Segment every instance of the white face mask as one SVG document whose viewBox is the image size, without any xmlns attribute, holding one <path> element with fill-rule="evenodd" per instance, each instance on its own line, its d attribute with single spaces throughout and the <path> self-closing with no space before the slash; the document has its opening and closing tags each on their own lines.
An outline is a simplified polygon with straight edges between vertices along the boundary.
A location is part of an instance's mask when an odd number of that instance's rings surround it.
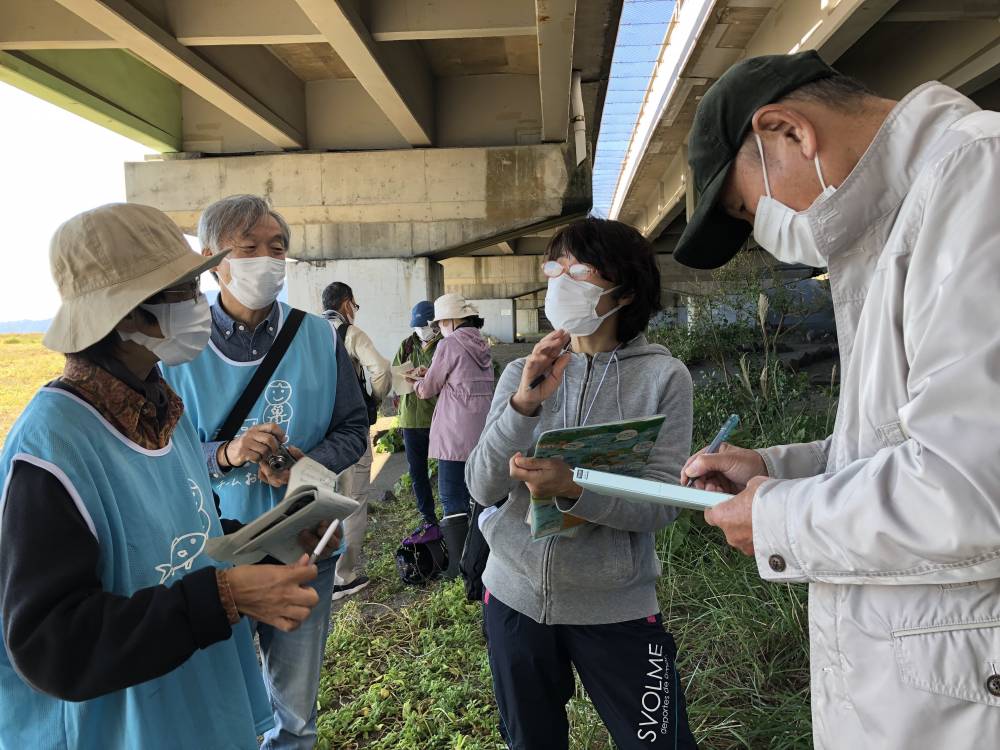
<svg viewBox="0 0 1000 750">
<path fill-rule="evenodd" d="M 163 338 L 152 337 L 140 332 L 118 333 L 123 341 L 134 341 L 154 354 L 166 365 L 179 365 L 194 360 L 208 344 L 211 331 L 211 315 L 209 306 L 204 295 L 199 294 L 196 299 L 167 304 L 144 304 L 139 306 L 154 315 L 163 334 Z"/>
<path fill-rule="evenodd" d="M 545 315 L 556 329 L 562 329 L 573 335 L 584 336 L 593 334 L 605 319 L 625 306 L 619 305 L 603 315 L 597 315 L 596 308 L 601 297 L 613 291 L 619 287 L 606 290 L 591 283 L 576 280 L 565 273 L 555 278 L 549 279 L 545 303 Z"/>
<path fill-rule="evenodd" d="M 446 338 L 451 335 L 454 331 L 453 323 L 450 321 L 440 321 L 438 324 L 441 335 Z"/>
<path fill-rule="evenodd" d="M 438 333 L 434 326 L 428 325 L 429 326 L 417 327 L 412 328 L 414 332 L 422 342 L 426 343 L 433 339 Z"/>
<path fill-rule="evenodd" d="M 825 183 L 818 156 L 813 158 L 822 191 L 807 211 L 798 212 L 774 199 L 771 194 L 761 137 L 754 133 L 761 159 L 766 195 L 761 197 L 755 212 L 753 235 L 758 244 L 770 253 L 780 262 L 801 264 L 813 267 L 825 267 L 828 260 L 818 247 L 806 213 L 834 193 L 836 188 Z"/>
<path fill-rule="evenodd" d="M 267 257 L 254 257 L 256 258 L 228 259 L 231 281 L 224 285 L 237 301 L 251 310 L 262 310 L 273 304 L 284 284 L 286 265 L 284 260 Z"/>
</svg>

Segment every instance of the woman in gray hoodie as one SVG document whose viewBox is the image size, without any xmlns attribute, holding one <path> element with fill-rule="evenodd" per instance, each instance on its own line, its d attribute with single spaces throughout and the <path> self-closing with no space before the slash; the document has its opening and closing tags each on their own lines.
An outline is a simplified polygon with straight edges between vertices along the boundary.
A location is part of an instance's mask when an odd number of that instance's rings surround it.
<svg viewBox="0 0 1000 750">
<path fill-rule="evenodd" d="M 467 460 L 466 479 L 471 495 L 487 508 L 480 523 L 491 553 L 484 574 L 484 609 L 490 661 L 503 732 L 510 747 L 520 750 L 555 750 L 569 747 L 565 706 L 574 691 L 573 666 L 619 748 L 694 748 L 675 664 L 676 645 L 662 624 L 654 583 L 662 570 L 655 551 L 655 533 L 675 519 L 676 509 L 591 494 L 573 483 L 571 468 L 559 459 L 528 459 L 540 434 L 547 430 L 657 415 L 667 417 L 643 473 L 644 478 L 675 483 L 691 447 L 692 389 L 689 371 L 662 346 L 649 344 L 642 333 L 651 315 L 660 308 L 660 278 L 652 245 L 634 229 L 617 221 L 586 219 L 564 228 L 552 239 L 543 269 L 548 279 L 545 313 L 557 330 L 543 338 L 528 357 L 510 363 L 500 378 L 481 439 Z M 588 521 L 571 535 L 533 540 L 526 518 L 532 497 L 556 497 L 559 509 Z"/>
</svg>

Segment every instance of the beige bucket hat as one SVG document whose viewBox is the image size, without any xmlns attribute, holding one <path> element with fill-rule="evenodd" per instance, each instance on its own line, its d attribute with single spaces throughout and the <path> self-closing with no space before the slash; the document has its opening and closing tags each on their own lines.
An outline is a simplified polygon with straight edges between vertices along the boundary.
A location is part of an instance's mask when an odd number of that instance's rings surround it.
<svg viewBox="0 0 1000 750">
<path fill-rule="evenodd" d="M 438 322 L 442 320 L 455 319 L 459 319 L 479 315 L 479 310 L 472 305 L 459 293 L 450 293 L 437 298 L 434 303 L 434 318 L 432 322 Z"/>
<path fill-rule="evenodd" d="M 220 263 L 225 253 L 206 258 L 192 251 L 179 228 L 166 214 L 152 207 L 134 204 L 108 204 L 79 214 L 64 222 L 54 233 L 50 246 L 51 273 L 59 291 L 62 303 L 42 342 L 49 348 L 62 353 L 78 352 L 101 340 L 133 309 L 154 294 L 192 279 Z"/>
</svg>

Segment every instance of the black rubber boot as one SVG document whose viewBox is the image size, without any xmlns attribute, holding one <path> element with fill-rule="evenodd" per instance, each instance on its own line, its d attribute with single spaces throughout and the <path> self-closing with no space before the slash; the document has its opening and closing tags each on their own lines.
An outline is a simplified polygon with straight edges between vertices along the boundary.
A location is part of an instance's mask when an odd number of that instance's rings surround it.
<svg viewBox="0 0 1000 750">
<path fill-rule="evenodd" d="M 444 580 L 452 580 L 458 577 L 460 573 L 460 562 L 468 531 L 468 515 L 463 513 L 446 516 L 440 521 L 440 527 L 448 553 L 448 566 L 443 575 Z"/>
</svg>

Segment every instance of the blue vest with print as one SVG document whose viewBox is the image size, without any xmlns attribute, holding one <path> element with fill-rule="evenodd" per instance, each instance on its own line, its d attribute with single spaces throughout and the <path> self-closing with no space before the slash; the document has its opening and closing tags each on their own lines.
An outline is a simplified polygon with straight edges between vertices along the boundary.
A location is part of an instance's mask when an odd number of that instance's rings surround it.
<svg viewBox="0 0 1000 750">
<path fill-rule="evenodd" d="M 198 437 L 188 418 L 182 417 L 167 447 L 157 451 L 145 450 L 122 435 L 90 405 L 61 389 L 43 388 L 31 401 L 8 436 L 0 464 L 6 477 L 16 460 L 30 462 L 51 472 L 63 483 L 100 545 L 98 572 L 104 591 L 125 596 L 147 587 L 172 584 L 189 572 L 217 564 L 202 552 L 207 538 L 222 534 Z M 244 619 L 234 627 L 232 637 L 195 653 L 173 672 L 126 689 L 82 702 L 66 702 L 35 690 L 17 675 L 5 647 L 0 652 L 0 748 L 13 750 L 57 748 L 144 748 L 257 748 L 256 737 L 274 722 L 260 673 L 248 622 Z"/>
<path fill-rule="evenodd" d="M 329 322 L 315 315 L 306 315 L 291 344 L 238 434 L 257 424 L 271 422 L 278 424 L 288 436 L 288 443 L 307 453 L 325 438 L 329 428 L 334 407 L 337 384 L 336 333 Z M 228 359 L 211 343 L 194 361 L 183 365 L 162 367 L 164 376 L 182 398 L 203 443 L 215 441 L 217 431 L 248 383 L 261 360 L 242 363 Z M 274 507 L 284 496 L 285 487 L 273 488 L 258 480 L 257 464 L 250 464 L 212 477 L 213 487 L 221 499 L 221 516 L 248 522 Z M 281 303 L 281 326 L 287 318 L 290 307 Z"/>
</svg>

